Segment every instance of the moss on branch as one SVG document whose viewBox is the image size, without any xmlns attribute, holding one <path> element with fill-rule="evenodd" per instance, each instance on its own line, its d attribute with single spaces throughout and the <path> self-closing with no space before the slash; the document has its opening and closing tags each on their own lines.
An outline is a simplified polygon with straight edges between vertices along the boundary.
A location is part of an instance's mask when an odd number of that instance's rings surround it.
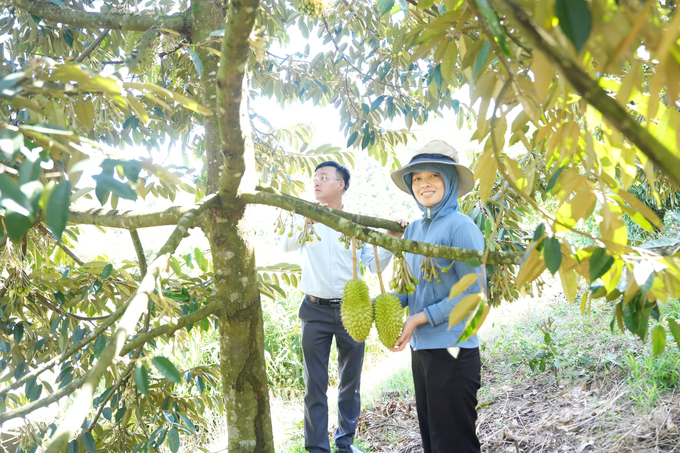
<svg viewBox="0 0 680 453">
<path fill-rule="evenodd" d="M 72 27 L 90 29 L 105 29 L 129 31 L 145 31 L 155 26 L 160 26 L 177 31 L 190 36 L 190 30 L 187 12 L 179 13 L 168 16 L 164 15 L 96 12 L 90 12 L 72 9 L 49 1 L 37 0 L 16 0 L 17 7 L 48 21 L 61 23 Z"/>
<path fill-rule="evenodd" d="M 262 204 L 277 207 L 300 214 L 326 225 L 349 236 L 355 237 L 365 242 L 377 245 L 394 252 L 401 251 L 422 255 L 462 261 L 473 259 L 483 260 L 484 252 L 473 250 L 444 246 L 398 238 L 358 224 L 351 220 L 340 215 L 341 211 L 334 210 L 304 201 L 291 196 L 269 192 L 243 193 L 240 198 L 243 203 Z M 524 254 L 523 252 L 489 252 L 486 263 L 495 265 L 506 264 L 519 264 Z"/>
</svg>

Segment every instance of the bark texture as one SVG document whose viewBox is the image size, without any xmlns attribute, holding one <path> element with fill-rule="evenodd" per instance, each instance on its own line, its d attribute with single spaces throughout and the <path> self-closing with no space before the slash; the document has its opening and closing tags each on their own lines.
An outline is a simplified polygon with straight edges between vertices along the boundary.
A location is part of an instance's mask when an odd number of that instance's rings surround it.
<svg viewBox="0 0 680 453">
<path fill-rule="evenodd" d="M 220 192 L 222 204 L 212 208 L 206 222 L 202 226 L 210 242 L 215 274 L 215 299 L 220 331 L 220 364 L 223 386 L 225 410 L 228 421 L 228 449 L 229 453 L 262 452 L 274 452 L 264 354 L 263 320 L 254 251 L 244 217 L 245 207 L 236 199 L 246 168 L 255 169 L 254 152 L 247 112 L 247 97 L 243 95 L 250 36 L 259 5 L 257 0 L 237 1 L 229 2 L 226 26 L 223 5 L 212 0 L 194 0 L 192 4 L 194 41 L 200 42 L 208 38 L 211 31 L 225 29 L 220 58 L 197 48 L 203 64 L 203 105 L 215 111 L 216 115 L 206 118 L 204 146 L 208 163 L 206 193 Z"/>
</svg>

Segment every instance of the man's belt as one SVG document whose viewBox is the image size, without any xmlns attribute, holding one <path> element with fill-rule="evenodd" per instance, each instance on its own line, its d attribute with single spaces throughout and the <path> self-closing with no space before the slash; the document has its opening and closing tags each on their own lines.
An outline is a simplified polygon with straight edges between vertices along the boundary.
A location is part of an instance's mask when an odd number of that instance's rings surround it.
<svg viewBox="0 0 680 453">
<path fill-rule="evenodd" d="M 316 297 L 311 295 L 305 294 L 305 298 L 310 302 L 321 306 L 332 307 L 340 307 L 342 300 L 338 298 L 334 299 L 325 299 Z"/>
</svg>

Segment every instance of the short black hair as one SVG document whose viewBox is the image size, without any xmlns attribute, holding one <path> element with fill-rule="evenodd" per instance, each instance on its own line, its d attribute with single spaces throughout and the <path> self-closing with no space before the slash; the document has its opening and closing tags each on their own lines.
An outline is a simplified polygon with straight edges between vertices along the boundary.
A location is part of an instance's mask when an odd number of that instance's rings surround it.
<svg viewBox="0 0 680 453">
<path fill-rule="evenodd" d="M 345 184 L 344 189 L 345 193 L 348 189 L 350 184 L 350 178 L 351 176 L 349 170 L 344 166 L 334 161 L 326 161 L 316 165 L 315 172 L 321 168 L 326 167 L 332 167 L 336 169 L 336 170 L 341 176 Z"/>
</svg>

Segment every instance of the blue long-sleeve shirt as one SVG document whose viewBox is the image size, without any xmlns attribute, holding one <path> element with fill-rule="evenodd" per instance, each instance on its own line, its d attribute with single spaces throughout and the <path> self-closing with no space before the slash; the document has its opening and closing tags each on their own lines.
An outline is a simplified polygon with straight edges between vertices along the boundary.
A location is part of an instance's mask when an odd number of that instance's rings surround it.
<svg viewBox="0 0 680 453">
<path fill-rule="evenodd" d="M 405 253 L 405 257 L 418 282 L 415 292 L 411 295 L 398 295 L 403 306 L 409 306 L 409 316 L 424 312 L 428 322 L 416 327 L 410 341 L 410 345 L 414 350 L 447 348 L 451 347 L 470 348 L 478 347 L 479 343 L 476 334 L 459 344 L 458 339 L 463 331 L 467 318 L 449 329 L 448 320 L 451 310 L 467 295 L 481 293 L 481 283 L 486 284 L 485 275 L 479 278 L 457 297 L 449 299 L 450 290 L 463 276 L 473 273 L 481 275 L 481 267 L 472 267 L 460 261 L 439 258 L 435 258 L 440 268 L 449 268 L 447 273 L 440 272 L 440 283 L 433 279 L 428 282 L 424 280 L 421 266 L 424 256 Z M 409 224 L 404 233 L 404 238 L 434 244 L 484 251 L 484 237 L 471 218 L 458 212 L 458 176 L 453 166 L 433 163 L 425 163 L 412 166 L 411 171 L 432 171 L 440 174 L 445 184 L 445 193 L 441 201 L 429 208 L 416 201 L 424 217 Z M 407 188 L 411 188 L 411 172 L 403 176 Z"/>
<path fill-rule="evenodd" d="M 341 233 L 321 223 L 314 223 L 314 229 L 320 238 L 320 241 L 315 238 L 312 242 L 298 243 L 303 232 L 297 226 L 304 227 L 305 217 L 295 214 L 293 218 L 293 235 L 289 238 L 286 233 L 280 240 L 280 244 L 285 252 L 300 250 L 302 275 L 299 287 L 302 292 L 320 298 L 342 298 L 345 283 L 353 277 L 352 248 L 346 249 L 344 243 L 340 242 Z M 377 273 L 372 244 L 367 243 L 361 250 L 357 250 L 357 258 L 361 260 L 365 267 L 369 268 L 373 273 Z M 391 260 L 393 253 L 378 246 L 378 258 L 381 270 L 385 269 Z"/>
</svg>

